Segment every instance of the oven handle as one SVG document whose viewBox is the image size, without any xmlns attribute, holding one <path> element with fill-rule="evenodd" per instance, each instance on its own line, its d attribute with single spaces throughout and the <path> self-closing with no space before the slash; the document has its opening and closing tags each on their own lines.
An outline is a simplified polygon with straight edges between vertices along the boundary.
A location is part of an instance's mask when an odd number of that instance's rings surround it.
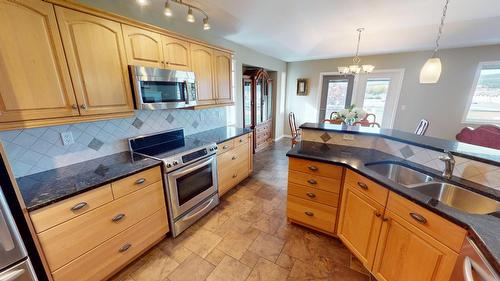
<svg viewBox="0 0 500 281">
<path fill-rule="evenodd" d="M 215 160 L 214 156 L 211 156 L 206 160 L 198 163 L 194 166 L 188 167 L 184 169 L 186 170 L 181 169 L 177 171 L 175 171 L 169 174 L 169 176 L 176 178 L 180 177 L 189 173 L 199 168 L 209 164 Z"/>
<path fill-rule="evenodd" d="M 479 281 L 495 281 L 495 279 L 478 264 L 468 256 L 466 256 L 464 260 L 463 269 L 464 277 L 465 281 L 475 281 L 472 272 L 474 269 L 477 273 L 481 280 Z"/>
<path fill-rule="evenodd" d="M 201 209 L 196 211 L 197 212 L 189 214 L 181 219 L 183 220 L 181 221 L 187 221 L 194 217 L 195 217 L 199 214 L 203 212 L 208 208 L 210 207 L 212 203 L 215 199 L 212 197 L 210 200 L 206 201 L 204 205 Z"/>
</svg>

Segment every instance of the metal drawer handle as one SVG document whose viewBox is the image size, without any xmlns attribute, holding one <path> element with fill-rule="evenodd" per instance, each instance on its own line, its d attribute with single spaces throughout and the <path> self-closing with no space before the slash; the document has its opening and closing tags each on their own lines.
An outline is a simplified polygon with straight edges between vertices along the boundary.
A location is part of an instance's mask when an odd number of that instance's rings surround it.
<svg viewBox="0 0 500 281">
<path fill-rule="evenodd" d="M 316 171 L 319 169 L 315 166 L 309 166 L 308 169 L 312 171 Z"/>
<path fill-rule="evenodd" d="M 239 139 L 240 144 L 242 142 L 244 141 L 241 139 Z"/>
<path fill-rule="evenodd" d="M 315 198 L 316 196 L 314 193 L 310 192 L 306 193 L 307 196 L 311 198 Z"/>
<path fill-rule="evenodd" d="M 417 221 L 418 222 L 422 224 L 426 224 L 427 223 L 427 219 L 423 216 L 417 213 L 409 213 L 411 217 Z"/>
<path fill-rule="evenodd" d="M 375 209 L 374 214 L 376 217 L 381 217 L 381 213 L 377 210 L 376 211 Z"/>
<path fill-rule="evenodd" d="M 237 158 L 238 157 L 234 156 L 233 155 L 232 160 L 236 160 Z"/>
<path fill-rule="evenodd" d="M 357 185 L 363 189 L 366 190 L 368 190 L 368 187 L 365 183 L 361 182 L 357 182 Z"/>
<path fill-rule="evenodd" d="M 310 179 L 306 181 L 310 184 L 317 184 L 317 181 L 313 179 Z"/>
<path fill-rule="evenodd" d="M 81 202 L 75 205 L 71 208 L 71 211 L 77 211 L 83 208 L 89 204 L 86 202 Z"/>
<path fill-rule="evenodd" d="M 119 249 L 120 254 L 121 253 L 122 253 L 126 251 L 130 248 L 131 248 L 132 245 L 128 243 L 124 245 Z"/>
<path fill-rule="evenodd" d="M 121 214 L 123 213 L 119 214 L 112 218 L 112 220 L 113 222 L 117 222 L 121 220 L 125 217 L 125 214 Z"/>
<path fill-rule="evenodd" d="M 78 105 L 76 104 L 72 104 L 72 109 L 76 109 L 74 110 L 78 109 Z"/>
<path fill-rule="evenodd" d="M 381 220 L 383 220 L 383 222 L 389 222 L 390 220 L 390 218 L 389 217 L 385 217 Z"/>
<path fill-rule="evenodd" d="M 145 178 L 141 178 L 137 180 L 136 179 L 135 184 L 139 184 L 137 185 L 142 184 L 147 181 L 146 180 Z"/>
<path fill-rule="evenodd" d="M 305 214 L 306 215 L 311 217 L 314 216 L 314 213 L 309 211 L 304 212 Z"/>
<path fill-rule="evenodd" d="M 230 147 L 227 145 L 225 145 L 221 148 L 226 149 Z"/>
<path fill-rule="evenodd" d="M 236 178 L 237 176 L 237 174 L 233 174 L 232 178 Z"/>
<path fill-rule="evenodd" d="M 82 104 L 81 106 L 80 104 L 81 109 L 87 110 L 85 109 L 87 109 L 87 105 L 86 104 Z"/>
</svg>

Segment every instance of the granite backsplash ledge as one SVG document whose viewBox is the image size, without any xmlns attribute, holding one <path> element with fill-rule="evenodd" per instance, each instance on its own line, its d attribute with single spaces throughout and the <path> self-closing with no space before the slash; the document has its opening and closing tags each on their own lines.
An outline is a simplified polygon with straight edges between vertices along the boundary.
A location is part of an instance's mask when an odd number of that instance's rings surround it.
<svg viewBox="0 0 500 281">
<path fill-rule="evenodd" d="M 226 108 L 215 108 L 202 110 L 157 110 L 153 111 L 137 110 L 132 117 L 93 122 L 89 122 L 66 125 L 6 131 L 0 132 L 0 138 L 5 148 L 10 163 L 14 171 L 15 177 L 20 177 L 101 157 L 128 150 L 127 138 L 139 135 L 152 133 L 181 127 L 185 129 L 185 134 L 192 134 L 228 125 L 227 120 Z M 61 132 L 71 132 L 75 143 L 68 145 L 62 145 Z"/>
</svg>

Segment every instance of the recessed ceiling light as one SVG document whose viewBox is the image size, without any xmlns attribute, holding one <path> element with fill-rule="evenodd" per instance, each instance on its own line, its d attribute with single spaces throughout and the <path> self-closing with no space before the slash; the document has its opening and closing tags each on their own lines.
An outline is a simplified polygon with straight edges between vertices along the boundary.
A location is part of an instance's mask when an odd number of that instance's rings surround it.
<svg viewBox="0 0 500 281">
<path fill-rule="evenodd" d="M 149 4 L 149 0 L 136 0 L 137 4 L 142 5 L 140 6 L 145 6 Z"/>
</svg>

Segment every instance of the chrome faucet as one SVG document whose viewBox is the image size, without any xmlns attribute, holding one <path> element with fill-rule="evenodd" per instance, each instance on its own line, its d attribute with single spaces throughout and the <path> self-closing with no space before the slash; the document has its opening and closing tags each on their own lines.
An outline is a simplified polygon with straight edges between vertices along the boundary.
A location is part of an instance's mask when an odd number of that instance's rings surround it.
<svg viewBox="0 0 500 281">
<path fill-rule="evenodd" d="M 445 151 L 446 154 L 439 157 L 439 160 L 443 161 L 445 165 L 442 176 L 447 179 L 451 179 L 451 177 L 452 177 L 455 164 L 455 160 L 453 155 L 449 151 Z"/>
</svg>

